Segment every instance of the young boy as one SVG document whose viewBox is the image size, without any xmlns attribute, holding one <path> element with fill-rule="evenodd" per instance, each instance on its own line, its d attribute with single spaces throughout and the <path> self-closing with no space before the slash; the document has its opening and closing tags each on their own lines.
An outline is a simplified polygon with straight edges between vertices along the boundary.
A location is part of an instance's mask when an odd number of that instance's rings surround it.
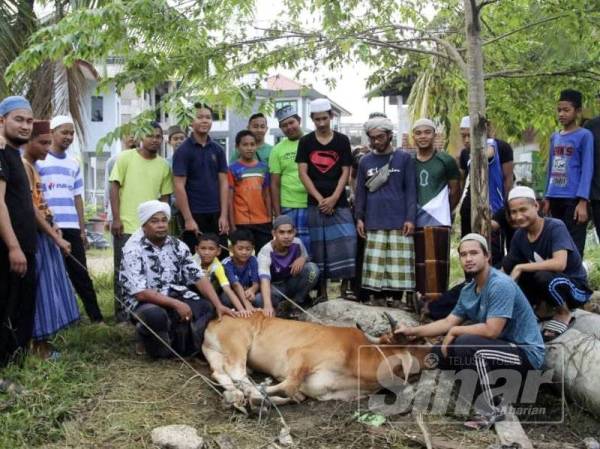
<svg viewBox="0 0 600 449">
<path fill-rule="evenodd" d="M 263 113 L 259 112 L 251 115 L 248 121 L 247 130 L 251 131 L 256 138 L 257 150 L 254 158 L 268 164 L 270 156 L 273 146 L 265 142 L 265 137 L 269 129 L 266 116 Z M 231 164 L 239 159 L 239 153 L 237 149 L 235 149 L 230 156 L 229 163 Z"/>
<path fill-rule="evenodd" d="M 193 258 L 196 263 L 200 266 L 203 272 L 210 280 L 215 290 L 220 296 L 221 302 L 228 307 L 234 307 L 240 316 L 249 316 L 251 308 L 244 307 L 249 304 L 246 300 L 243 304 L 234 292 L 231 287 L 223 266 L 217 257 L 220 255 L 221 250 L 218 236 L 214 234 L 209 233 L 198 236 L 198 244 L 196 248 L 196 253 Z"/>
<path fill-rule="evenodd" d="M 230 234 L 229 238 L 231 242 L 230 249 L 231 256 L 223 260 L 222 264 L 230 284 L 239 298 L 241 298 L 247 310 L 254 310 L 253 304 L 259 308 L 263 308 L 263 301 L 260 292 L 258 269 L 258 262 L 256 257 L 252 255 L 254 248 L 254 240 L 251 232 L 245 229 L 238 229 Z"/>
<path fill-rule="evenodd" d="M 242 130 L 236 136 L 236 148 L 240 155 L 239 159 L 230 165 L 228 171 L 228 179 L 230 191 L 229 200 L 229 218 L 232 231 L 237 228 L 249 230 L 252 234 L 258 250 L 271 240 L 271 209 L 270 178 L 268 164 L 255 159 L 257 144 L 254 134 L 248 130 Z"/>
<path fill-rule="evenodd" d="M 307 300 L 309 291 L 316 285 L 319 277 L 319 270 L 317 265 L 309 260 L 307 251 L 300 239 L 296 237 L 296 231 L 292 218 L 285 215 L 281 215 L 274 220 L 272 235 L 273 233 L 273 240 L 263 247 L 258 255 L 259 276 L 264 305 L 263 313 L 267 316 L 273 316 L 278 304 L 284 299 L 283 294 L 292 299 L 299 304 L 305 304 Z"/>
<path fill-rule="evenodd" d="M 548 173 L 544 204 L 544 213 L 563 221 L 572 237 L 579 252 L 582 257 L 584 252 L 588 214 L 588 203 L 594 166 L 593 134 L 588 130 L 578 126 L 577 119 L 582 107 L 582 94 L 575 90 L 568 89 L 561 92 L 557 107 L 558 119 L 563 128 L 560 132 L 554 133 L 551 138 L 549 154 Z"/>
</svg>

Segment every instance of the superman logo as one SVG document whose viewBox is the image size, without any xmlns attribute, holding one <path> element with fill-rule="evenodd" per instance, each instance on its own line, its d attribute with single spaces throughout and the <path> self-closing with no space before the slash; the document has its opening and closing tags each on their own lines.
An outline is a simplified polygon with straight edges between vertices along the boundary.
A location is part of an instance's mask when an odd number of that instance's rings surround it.
<svg viewBox="0 0 600 449">
<path fill-rule="evenodd" d="M 322 173 L 326 173 L 334 167 L 337 162 L 339 158 L 339 154 L 335 151 L 329 150 L 317 150 L 310 153 L 310 160 L 313 165 Z"/>
</svg>

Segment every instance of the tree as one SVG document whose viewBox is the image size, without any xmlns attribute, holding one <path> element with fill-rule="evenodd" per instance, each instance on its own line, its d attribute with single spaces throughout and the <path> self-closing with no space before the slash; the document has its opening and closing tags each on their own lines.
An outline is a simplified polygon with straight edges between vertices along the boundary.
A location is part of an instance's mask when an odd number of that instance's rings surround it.
<svg viewBox="0 0 600 449">
<path fill-rule="evenodd" d="M 494 100 L 492 108 L 498 121 L 514 135 L 532 124 L 546 133 L 553 125 L 549 112 L 540 113 L 539 91 L 547 93 L 546 84 L 556 85 L 555 80 L 572 82 L 578 76 L 577 84 L 589 93 L 593 80 L 600 78 L 600 51 L 597 44 L 600 7 L 595 0 L 462 0 L 432 0 L 426 3 L 413 0 L 283 0 L 285 15 L 280 14 L 269 23 L 259 26 L 254 23 L 254 0 L 210 0 L 170 4 L 164 0 L 111 1 L 96 10 L 76 10 L 56 24 L 38 31 L 32 38 L 29 46 L 7 71 L 9 81 L 49 60 L 62 60 L 68 68 L 78 59 L 101 61 L 112 55 L 124 56 L 126 62 L 122 72 L 113 78 L 104 78 L 103 83 L 115 83 L 118 90 L 133 82 L 139 91 L 148 90 L 167 80 L 178 80 L 178 88 L 164 98 L 160 107 L 178 114 L 184 114 L 186 101 L 198 98 L 242 108 L 253 101 L 253 85 L 242 82 L 243 75 L 255 72 L 260 80 L 275 66 L 302 72 L 324 68 L 332 70 L 361 61 L 374 67 L 369 83 L 375 86 L 409 69 L 429 78 L 430 93 L 424 95 L 451 93 L 450 98 L 426 102 L 448 126 L 462 109 L 469 91 L 469 110 L 473 118 L 473 170 L 483 174 L 472 196 L 477 203 L 474 229 L 485 232 L 489 214 L 482 210 L 485 200 L 485 175 L 481 161 L 484 144 L 482 121 L 486 116 L 485 89 Z M 512 89 L 532 99 L 531 105 L 512 93 Z"/>
</svg>

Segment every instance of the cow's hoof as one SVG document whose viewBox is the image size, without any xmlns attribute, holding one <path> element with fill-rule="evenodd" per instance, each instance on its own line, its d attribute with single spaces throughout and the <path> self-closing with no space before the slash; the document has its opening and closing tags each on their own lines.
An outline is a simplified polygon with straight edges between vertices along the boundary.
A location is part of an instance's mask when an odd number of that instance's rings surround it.
<svg viewBox="0 0 600 449">
<path fill-rule="evenodd" d="M 223 394 L 223 403 L 228 407 L 233 407 L 237 409 L 241 408 L 245 410 L 244 406 L 246 405 L 246 399 L 242 391 L 238 390 L 225 390 Z"/>
</svg>

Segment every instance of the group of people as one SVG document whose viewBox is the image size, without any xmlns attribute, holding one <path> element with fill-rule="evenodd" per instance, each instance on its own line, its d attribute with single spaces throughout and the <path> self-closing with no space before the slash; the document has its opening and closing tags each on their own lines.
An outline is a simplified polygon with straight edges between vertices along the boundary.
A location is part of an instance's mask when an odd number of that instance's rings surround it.
<svg viewBox="0 0 600 449">
<path fill-rule="evenodd" d="M 114 248 L 115 315 L 118 321 L 133 320 L 139 337 L 138 350 L 156 358 L 170 356 L 167 344 L 183 355 L 197 353 L 209 320 L 224 315 L 244 317 L 261 309 L 266 316 L 293 315 L 296 305 L 304 306 L 327 298 L 327 280 L 344 280 L 342 296 L 367 302 L 371 296 L 400 300 L 404 292 L 418 292 L 415 302 L 433 310 L 445 303 L 446 311 L 434 324 L 397 330 L 409 336 L 447 335 L 438 350 L 442 360 L 452 354 L 454 344 L 469 344 L 481 380 L 495 363 L 510 361 L 514 366 L 539 369 L 543 360 L 543 343 L 560 335 L 574 322 L 570 311 L 586 302 L 591 294 L 582 260 L 590 199 L 596 215 L 599 175 L 593 176 L 600 159 L 600 125 L 592 120 L 592 132 L 578 126 L 582 94 L 566 89 L 558 100 L 558 119 L 564 129 L 552 136 L 546 192 L 541 206 L 531 188 L 513 185 L 512 150 L 507 143 L 489 136 L 487 148 L 490 208 L 495 220 L 491 242 L 470 230 L 469 147 L 469 117 L 460 121 L 464 149 L 457 160 L 444 151 L 435 148 L 436 124 L 426 117 L 415 121 L 411 131 L 416 150 L 393 149 L 393 122 L 382 114 L 373 114 L 363 126 L 370 145 L 366 151 L 353 154 L 348 137 L 332 128 L 333 109 L 327 98 L 312 101 L 309 114 L 316 130 L 305 134 L 299 114 L 291 104 L 275 111 L 284 138 L 273 147 L 264 142 L 269 125 L 262 112 L 250 116 L 247 128 L 236 134 L 235 150 L 228 162 L 223 148 L 210 137 L 213 112 L 207 104 L 197 103 L 189 137 L 178 125 L 168 129 L 168 142 L 174 153 L 168 160 L 159 155 L 164 132 L 157 122 L 139 142 L 127 137 L 123 152 L 107 161 L 107 194 Z M 23 97 L 9 97 L 0 102 L 0 135 L 6 146 L 0 153 L 0 352 L 2 364 L 27 348 L 32 337 L 47 357 L 56 354 L 47 340 L 80 317 L 72 288 L 79 294 L 91 321 L 103 322 L 86 264 L 82 177 L 78 162 L 65 154 L 74 137 L 74 122 L 67 116 L 56 116 L 50 121 L 34 120 L 30 105 Z M 460 260 L 467 280 L 447 306 L 452 218 L 462 194 Z M 533 308 L 543 302 L 554 310 L 552 317 L 539 332 Z M 506 350 L 481 350 L 496 343 L 508 345 Z"/>
</svg>

